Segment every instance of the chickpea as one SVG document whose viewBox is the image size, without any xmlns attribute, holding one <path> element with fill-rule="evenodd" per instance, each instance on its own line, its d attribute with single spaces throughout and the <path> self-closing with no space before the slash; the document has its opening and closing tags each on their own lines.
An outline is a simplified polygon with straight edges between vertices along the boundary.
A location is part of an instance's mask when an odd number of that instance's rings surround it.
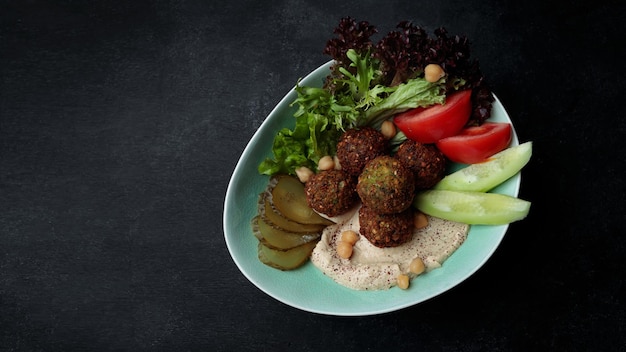
<svg viewBox="0 0 626 352">
<path fill-rule="evenodd" d="M 425 67 L 424 72 L 424 76 L 425 80 L 432 83 L 436 82 L 445 75 L 445 72 L 441 66 L 437 64 L 430 64 Z"/>
<path fill-rule="evenodd" d="M 341 258 L 345 259 L 349 259 L 351 256 L 353 251 L 353 247 L 350 243 L 342 241 L 338 241 L 337 244 L 337 253 Z"/>
<path fill-rule="evenodd" d="M 428 224 L 428 219 L 426 215 L 424 213 L 420 212 L 415 212 L 414 219 L 414 226 L 416 229 L 420 229 L 425 228 Z"/>
<path fill-rule="evenodd" d="M 335 165 L 334 161 L 332 157 L 327 155 L 327 156 L 322 157 L 318 162 L 318 166 L 319 170 L 323 171 L 330 170 L 334 169 Z"/>
<path fill-rule="evenodd" d="M 307 167 L 303 166 L 298 168 L 295 171 L 298 178 L 302 183 L 306 183 L 314 173 L 312 170 Z"/>
<path fill-rule="evenodd" d="M 339 158 L 335 155 L 333 158 L 334 164 L 334 168 L 337 170 L 341 170 L 341 165 L 339 161 Z"/>
<path fill-rule="evenodd" d="M 408 275 L 404 274 L 400 274 L 397 278 L 397 286 L 401 289 L 405 290 L 408 289 L 410 280 Z"/>
<path fill-rule="evenodd" d="M 349 244 L 354 245 L 359 239 L 359 234 L 352 230 L 347 230 L 342 232 L 341 237 L 341 241 L 344 242 L 351 243 Z"/>
<path fill-rule="evenodd" d="M 396 128 L 395 124 L 391 121 L 387 120 L 382 123 L 381 128 L 381 132 L 383 136 L 387 139 L 389 139 L 393 138 L 396 134 Z"/>
<path fill-rule="evenodd" d="M 425 265 L 422 259 L 418 257 L 416 257 L 411 261 L 409 269 L 414 274 L 418 275 L 424 272 L 425 268 Z"/>
</svg>

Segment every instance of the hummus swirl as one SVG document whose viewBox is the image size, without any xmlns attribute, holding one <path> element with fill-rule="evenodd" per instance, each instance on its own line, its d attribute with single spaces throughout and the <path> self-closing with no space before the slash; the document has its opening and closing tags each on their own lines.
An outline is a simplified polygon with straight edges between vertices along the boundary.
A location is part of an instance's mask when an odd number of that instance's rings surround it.
<svg viewBox="0 0 626 352">
<path fill-rule="evenodd" d="M 338 283 L 349 288 L 357 290 L 375 290 L 388 289 L 396 285 L 398 274 L 405 274 L 412 278 L 416 275 L 409 271 L 410 262 L 416 257 L 420 257 L 423 261 L 427 271 L 441 267 L 442 263 L 466 240 L 469 230 L 469 225 L 445 220 L 429 216 L 427 227 L 420 229 L 416 229 L 410 241 L 397 247 L 380 248 L 373 245 L 363 236 L 354 244 L 353 253 L 350 259 L 344 259 L 339 257 L 336 251 L 336 242 L 340 240 L 342 231 L 351 230 L 359 233 L 359 220 L 358 209 L 349 216 L 342 217 L 342 221 L 327 227 L 311 256 L 312 263 L 324 273 Z"/>
</svg>

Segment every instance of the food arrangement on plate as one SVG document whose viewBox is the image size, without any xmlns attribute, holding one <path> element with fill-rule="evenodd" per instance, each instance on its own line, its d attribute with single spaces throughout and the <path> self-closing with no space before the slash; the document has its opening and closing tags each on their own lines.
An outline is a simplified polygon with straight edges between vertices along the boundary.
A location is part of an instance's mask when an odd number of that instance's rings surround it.
<svg viewBox="0 0 626 352">
<path fill-rule="evenodd" d="M 414 277 L 440 267 L 466 240 L 471 226 L 506 224 L 523 219 L 529 212 L 531 202 L 490 191 L 519 172 L 531 158 L 532 142 L 511 146 L 513 132 L 510 123 L 490 121 L 493 97 L 476 61 L 471 58 L 468 38 L 448 35 L 444 28 L 438 28 L 431 37 L 420 27 L 404 21 L 376 43 L 371 38 L 378 30 L 367 22 L 346 17 L 342 19 L 323 51 L 334 60 L 321 88 L 296 84 L 294 127 L 281 129 L 274 137 L 271 156 L 260 163 L 258 172 L 268 177 L 267 186 L 259 195 L 257 212 L 250 221 L 257 240 L 259 262 L 280 270 L 294 270 L 309 262 L 340 285 L 356 290 L 382 290 L 397 286 L 406 290 Z"/>
</svg>

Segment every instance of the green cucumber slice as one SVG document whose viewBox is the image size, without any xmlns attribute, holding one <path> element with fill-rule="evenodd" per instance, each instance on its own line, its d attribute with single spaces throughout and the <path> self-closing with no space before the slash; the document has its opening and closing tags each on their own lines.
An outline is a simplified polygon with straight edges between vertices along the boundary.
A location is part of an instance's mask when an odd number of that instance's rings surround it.
<svg viewBox="0 0 626 352">
<path fill-rule="evenodd" d="M 448 220 L 474 225 L 498 225 L 507 224 L 525 218 L 529 211 L 531 203 L 521 199 L 502 194 L 465 191 L 433 190 L 428 190 L 418 194 L 415 198 L 413 204 L 416 208 L 426 214 Z"/>
<path fill-rule="evenodd" d="M 432 188 L 434 189 L 441 190 L 475 191 L 480 192 L 489 191 L 516 174 L 527 164 L 531 157 L 532 153 L 532 142 L 527 142 L 517 146 L 511 147 L 493 155 L 488 161 L 470 165 L 451 174 L 446 176 Z"/>
</svg>

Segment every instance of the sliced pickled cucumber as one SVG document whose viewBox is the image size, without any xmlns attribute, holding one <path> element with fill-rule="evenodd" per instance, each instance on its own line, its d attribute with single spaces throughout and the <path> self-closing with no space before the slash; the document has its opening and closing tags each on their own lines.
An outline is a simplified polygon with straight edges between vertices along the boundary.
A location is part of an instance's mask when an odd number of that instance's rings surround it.
<svg viewBox="0 0 626 352">
<path fill-rule="evenodd" d="M 273 199 L 269 193 L 270 192 L 263 192 L 260 196 L 258 208 L 258 212 L 261 217 L 266 223 L 274 225 L 274 227 L 278 227 L 290 232 L 300 232 L 304 233 L 321 232 L 326 225 L 320 224 L 302 224 L 291 220 L 283 216 L 272 203 Z"/>
<path fill-rule="evenodd" d="M 487 225 L 500 225 L 509 223 L 520 220 L 526 217 L 530 209 L 531 203 L 521 199 L 501 194 L 466 191 L 432 190 L 428 190 L 418 194 L 415 198 L 413 205 L 418 209 L 426 214 L 448 220 L 474 225 L 480 224 Z"/>
<path fill-rule="evenodd" d="M 532 153 L 532 142 L 527 142 L 517 146 L 511 147 L 500 152 L 494 155 L 485 162 L 470 165 L 451 174 L 445 177 L 433 187 L 433 189 L 444 190 L 472 191 L 485 192 L 492 189 L 516 174 L 527 164 L 531 157 Z"/>
<path fill-rule="evenodd" d="M 259 243 L 258 248 L 258 256 L 260 261 L 269 266 L 282 270 L 292 270 L 298 268 L 308 261 L 308 259 L 316 244 L 316 242 L 312 242 L 284 251 L 273 249 L 266 246 L 262 243 Z"/>
<path fill-rule="evenodd" d="M 271 248 L 279 250 L 287 250 L 317 240 L 321 237 L 321 232 L 307 233 L 296 233 L 285 231 L 285 230 L 271 225 L 271 224 L 266 223 L 261 217 L 257 216 L 252 221 L 253 232 L 255 235 L 262 243 Z"/>
<path fill-rule="evenodd" d="M 312 224 L 331 225 L 333 222 L 321 216 L 310 207 L 307 202 L 303 184 L 296 178 L 292 176 L 283 175 L 274 177 L 270 181 L 270 191 L 273 203 L 277 210 L 285 217 L 296 222 L 306 224 Z"/>
</svg>

